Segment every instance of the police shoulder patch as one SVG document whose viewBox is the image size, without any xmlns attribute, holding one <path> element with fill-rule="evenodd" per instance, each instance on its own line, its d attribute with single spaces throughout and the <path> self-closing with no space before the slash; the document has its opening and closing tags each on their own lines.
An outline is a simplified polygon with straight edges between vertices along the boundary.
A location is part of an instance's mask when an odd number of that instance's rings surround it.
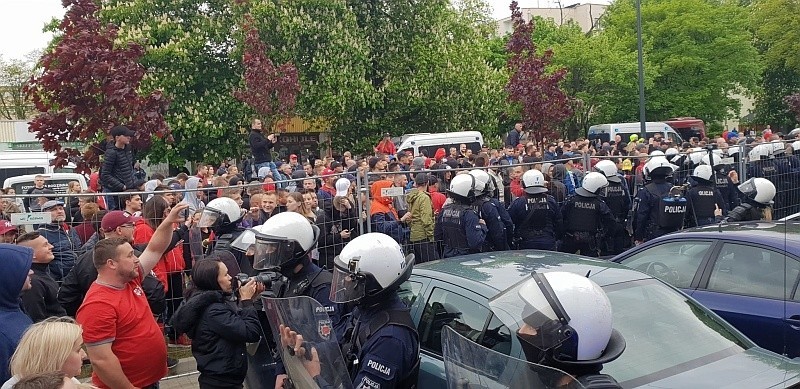
<svg viewBox="0 0 800 389">
<path fill-rule="evenodd" d="M 385 380 L 390 380 L 394 379 L 396 367 L 390 364 L 383 359 L 373 354 L 368 354 L 365 359 L 364 368 L 365 372 Z"/>
</svg>

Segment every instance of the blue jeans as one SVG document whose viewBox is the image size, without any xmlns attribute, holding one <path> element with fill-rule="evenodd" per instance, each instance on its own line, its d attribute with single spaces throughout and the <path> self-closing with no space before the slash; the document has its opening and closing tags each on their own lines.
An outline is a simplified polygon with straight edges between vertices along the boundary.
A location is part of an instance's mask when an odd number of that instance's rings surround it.
<svg viewBox="0 0 800 389">
<path fill-rule="evenodd" d="M 272 173 L 272 177 L 274 181 L 280 180 L 282 176 L 281 175 L 277 169 L 276 164 L 273 162 L 263 162 L 254 165 L 256 173 L 257 176 L 259 171 L 262 167 L 268 167 Z"/>
<path fill-rule="evenodd" d="M 105 195 L 106 206 L 106 210 L 110 212 L 111 211 L 120 209 L 119 200 L 118 196 L 114 195 Z M 105 187 L 103 187 L 103 192 L 112 192 L 114 191 L 109 188 Z"/>
</svg>

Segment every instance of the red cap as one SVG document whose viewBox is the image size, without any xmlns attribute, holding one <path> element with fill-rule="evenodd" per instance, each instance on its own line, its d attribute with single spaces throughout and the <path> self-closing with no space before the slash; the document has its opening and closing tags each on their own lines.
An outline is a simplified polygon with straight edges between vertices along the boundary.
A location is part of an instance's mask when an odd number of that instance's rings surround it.
<svg viewBox="0 0 800 389">
<path fill-rule="evenodd" d="M 446 153 L 445 149 L 444 148 L 440 148 L 438 149 L 437 149 L 434 155 L 434 159 L 438 161 L 445 157 Z"/>
<path fill-rule="evenodd" d="M 125 224 L 133 224 L 140 219 L 140 217 L 136 217 L 127 212 L 123 211 L 111 211 L 104 216 L 101 222 L 101 227 L 104 232 L 110 232 L 121 226 Z"/>
<path fill-rule="evenodd" d="M 297 155 L 293 154 L 292 154 L 288 157 L 291 159 L 297 159 Z"/>
<path fill-rule="evenodd" d="M 330 176 L 335 174 L 335 171 L 332 170 L 328 168 L 326 168 L 321 172 L 321 176 L 325 177 L 326 176 Z"/>
<path fill-rule="evenodd" d="M 0 235 L 3 235 L 9 232 L 13 231 L 17 231 L 17 227 L 10 223 L 9 221 L 5 220 L 0 220 Z"/>
</svg>

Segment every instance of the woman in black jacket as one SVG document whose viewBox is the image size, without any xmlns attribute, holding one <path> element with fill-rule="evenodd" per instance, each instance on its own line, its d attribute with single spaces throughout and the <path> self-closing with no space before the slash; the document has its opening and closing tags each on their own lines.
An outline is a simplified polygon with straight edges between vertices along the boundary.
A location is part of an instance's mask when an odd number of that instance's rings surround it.
<svg viewBox="0 0 800 389">
<path fill-rule="evenodd" d="M 217 257 L 213 255 L 196 263 L 192 271 L 193 288 L 187 292 L 185 301 L 175 313 L 171 322 L 179 333 L 186 333 L 192 340 L 191 348 L 200 374 L 198 380 L 200 389 L 235 388 L 242 388 L 247 371 L 246 343 L 259 341 L 262 331 L 252 299 L 263 290 L 263 285 L 251 280 L 239 288 L 240 301 L 238 306 L 231 300 L 233 281 L 225 264 Z"/>
</svg>

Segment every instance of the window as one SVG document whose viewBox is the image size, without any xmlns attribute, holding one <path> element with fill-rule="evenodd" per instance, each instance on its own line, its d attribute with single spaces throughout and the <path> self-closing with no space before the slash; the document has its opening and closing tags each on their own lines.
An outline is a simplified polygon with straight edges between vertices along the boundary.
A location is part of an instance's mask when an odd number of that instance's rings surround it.
<svg viewBox="0 0 800 389">
<path fill-rule="evenodd" d="M 767 298 L 780 299 L 790 295 L 800 271 L 800 264 L 794 260 L 786 261 L 785 254 L 758 247 L 732 243 L 725 243 L 720 251 L 709 278 L 708 289 L 714 291 L 741 294 Z"/>
<path fill-rule="evenodd" d="M 625 265 L 644 272 L 652 276 L 660 278 L 678 288 L 688 288 L 703 259 L 712 245 L 712 242 L 700 241 L 677 241 L 664 243 L 639 252 L 621 262 Z"/>
<path fill-rule="evenodd" d="M 411 308 L 420 296 L 423 285 L 421 282 L 411 281 L 405 281 L 400 287 L 398 291 L 398 295 L 408 308 Z"/>
<path fill-rule="evenodd" d="M 482 332 L 491 312 L 488 308 L 474 301 L 452 292 L 437 287 L 432 293 L 430 298 L 426 304 L 419 326 L 420 342 L 422 348 L 441 355 L 441 332 L 443 326 L 448 325 L 462 335 L 476 342 L 481 339 Z"/>
<path fill-rule="evenodd" d="M 508 327 L 500 321 L 497 317 L 493 315 L 491 320 L 488 325 L 484 334 L 478 343 L 483 346 L 506 355 L 510 354 L 512 342 L 512 334 Z"/>
</svg>

